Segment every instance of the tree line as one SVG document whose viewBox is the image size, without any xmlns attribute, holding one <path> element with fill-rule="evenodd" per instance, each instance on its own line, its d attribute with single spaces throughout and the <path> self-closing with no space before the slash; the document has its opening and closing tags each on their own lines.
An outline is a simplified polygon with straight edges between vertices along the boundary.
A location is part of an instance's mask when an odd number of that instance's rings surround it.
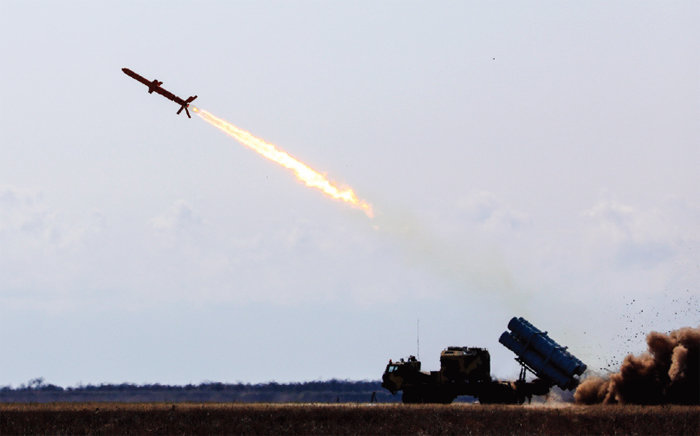
<svg viewBox="0 0 700 436">
<path fill-rule="evenodd" d="M 400 402 L 400 395 L 392 395 L 381 387 L 381 381 L 359 381 L 337 380 L 284 383 L 271 382 L 258 384 L 209 382 L 183 385 L 146 384 L 140 385 L 128 383 L 115 384 L 83 385 L 72 387 L 63 387 L 44 382 L 44 378 L 37 378 L 15 388 L 8 386 L 0 388 L 0 402 L 6 403 L 19 402 L 88 402 L 92 401 L 121 402 L 269 402 L 277 403 L 288 402 L 312 403 L 347 402 L 363 403 L 374 402 Z"/>
</svg>

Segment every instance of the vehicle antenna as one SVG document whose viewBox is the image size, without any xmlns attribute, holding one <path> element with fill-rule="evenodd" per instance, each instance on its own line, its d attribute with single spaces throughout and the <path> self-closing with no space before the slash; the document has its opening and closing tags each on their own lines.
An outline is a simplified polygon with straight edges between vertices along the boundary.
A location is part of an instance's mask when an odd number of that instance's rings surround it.
<svg viewBox="0 0 700 436">
<path fill-rule="evenodd" d="M 417 351 L 416 356 L 419 361 L 420 359 L 420 355 L 419 336 L 419 319 L 417 319 Z"/>
</svg>

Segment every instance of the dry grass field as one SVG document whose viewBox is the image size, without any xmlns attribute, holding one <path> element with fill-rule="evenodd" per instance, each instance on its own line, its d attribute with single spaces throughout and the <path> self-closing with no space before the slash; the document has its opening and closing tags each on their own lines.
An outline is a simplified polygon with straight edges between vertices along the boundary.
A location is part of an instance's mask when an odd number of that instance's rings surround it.
<svg viewBox="0 0 700 436">
<path fill-rule="evenodd" d="M 582 406 L 564 405 L 560 407 L 473 405 L 458 404 L 448 405 L 310 404 L 289 404 L 175 403 L 130 404 L 114 403 L 54 403 L 50 404 L 0 404 L 0 434 L 190 434 L 194 433 L 261 434 L 545 434 L 643 434 L 700 435 L 700 406 Z"/>
</svg>

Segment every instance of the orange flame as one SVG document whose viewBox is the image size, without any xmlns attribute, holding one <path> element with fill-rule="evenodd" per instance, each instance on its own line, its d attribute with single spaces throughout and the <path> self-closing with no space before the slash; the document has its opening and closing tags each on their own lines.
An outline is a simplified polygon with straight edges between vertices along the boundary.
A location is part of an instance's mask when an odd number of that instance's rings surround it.
<svg viewBox="0 0 700 436">
<path fill-rule="evenodd" d="M 292 170 L 296 177 L 307 186 L 315 188 L 334 199 L 346 202 L 356 208 L 363 210 L 368 217 L 373 218 L 373 211 L 370 204 L 358 198 L 354 191 L 350 188 L 339 188 L 322 174 L 314 170 L 278 148 L 274 145 L 254 136 L 250 133 L 206 111 L 192 106 L 191 109 L 205 121 L 237 140 L 242 144 L 262 155 L 266 158 L 279 164 L 288 169 Z"/>
</svg>

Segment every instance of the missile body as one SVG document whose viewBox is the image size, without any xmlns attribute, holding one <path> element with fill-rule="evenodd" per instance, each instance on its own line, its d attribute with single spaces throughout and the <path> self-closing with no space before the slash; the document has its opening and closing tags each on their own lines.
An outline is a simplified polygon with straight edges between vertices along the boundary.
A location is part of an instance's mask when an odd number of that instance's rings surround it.
<svg viewBox="0 0 700 436">
<path fill-rule="evenodd" d="M 148 92 L 151 93 L 155 92 L 176 103 L 181 106 L 177 113 L 178 115 L 184 110 L 189 118 L 191 118 L 190 114 L 188 110 L 189 104 L 197 98 L 197 96 L 191 96 L 185 100 L 175 95 L 160 86 L 164 83 L 157 80 L 150 81 L 127 68 L 122 68 L 122 71 L 127 75 L 147 86 L 149 88 Z"/>
</svg>

